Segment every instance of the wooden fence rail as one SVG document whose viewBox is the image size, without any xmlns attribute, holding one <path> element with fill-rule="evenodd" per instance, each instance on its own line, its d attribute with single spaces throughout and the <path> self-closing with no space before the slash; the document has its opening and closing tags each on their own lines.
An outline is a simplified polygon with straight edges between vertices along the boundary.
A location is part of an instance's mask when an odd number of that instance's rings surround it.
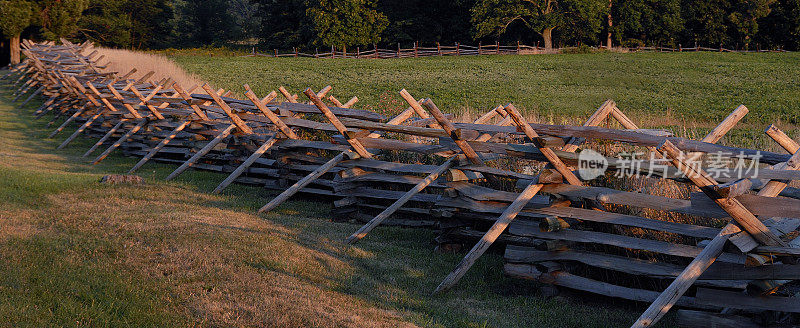
<svg viewBox="0 0 800 328">
<path fill-rule="evenodd" d="M 274 57 L 337 58 L 376 59 L 405 58 L 412 58 L 438 56 L 465 56 L 488 55 L 515 55 L 549 53 L 537 44 L 533 46 L 521 44 L 512 45 L 488 44 L 479 44 L 475 46 L 466 45 L 457 43 L 451 46 L 436 44 L 436 46 L 424 47 L 414 43 L 412 48 L 402 48 L 398 45 L 396 49 L 381 48 L 375 47 L 367 49 L 355 48 L 357 49 L 338 49 L 332 48 L 325 52 L 314 51 L 314 53 L 302 52 L 295 48 L 288 51 L 275 49 L 268 52 L 257 52 L 255 47 L 251 53 L 242 57 Z M 615 51 L 626 52 L 695 52 L 699 51 L 712 52 L 730 52 L 753 53 L 778 52 L 789 52 L 783 49 L 732 49 L 721 46 L 716 48 L 696 46 L 688 48 L 680 46 L 676 48 L 656 46 L 620 47 L 614 48 Z M 571 47 L 553 49 L 549 52 L 555 53 L 564 52 Z M 606 49 L 603 47 L 589 47 L 595 50 Z"/>
<path fill-rule="evenodd" d="M 25 60 L 2 77 L 18 100 L 35 93 L 45 100 L 31 119 L 52 115 L 54 123 L 66 119 L 51 136 L 72 127 L 78 127 L 59 148 L 82 136 L 98 139 L 87 155 L 112 141 L 95 163 L 116 151 L 142 159 L 130 170 L 135 171 L 150 161 L 177 164 L 169 180 L 190 169 L 211 170 L 228 174 L 213 192 L 221 192 L 232 183 L 250 184 L 280 193 L 261 209 L 266 213 L 297 194 L 312 195 L 331 204 L 335 219 L 366 223 L 345 242 L 376 238 L 367 234 L 380 225 L 436 228 L 438 249 L 473 248 L 436 291 L 453 288 L 489 247 L 504 247 L 505 273 L 547 285 L 652 304 L 633 326 L 651 326 L 674 306 L 712 312 L 680 311 L 681 320 L 710 320 L 696 325 L 713 325 L 735 312 L 740 325 L 747 326 L 755 311 L 766 311 L 786 323 L 799 323 L 800 302 L 793 291 L 800 276 L 799 253 L 800 191 L 788 183 L 800 179 L 800 145 L 772 125 L 766 131 L 788 154 L 716 145 L 750 110 L 740 105 L 701 141 L 675 137 L 669 131 L 640 129 L 611 99 L 601 104 L 583 126 L 541 124 L 527 121 L 511 104 L 499 105 L 470 123 L 455 122 L 429 99 L 418 99 L 402 89 L 399 93 L 410 106 L 393 118 L 356 108 L 357 96 L 343 105 L 333 94 L 333 87 L 294 93 L 281 87 L 260 100 L 245 84 L 246 99 L 231 98 L 231 90 L 216 90 L 207 85 L 185 89 L 169 79 L 151 81 L 151 72 L 135 80 L 132 73 L 106 72 L 91 43 L 76 45 L 65 40 L 60 44 L 23 42 Z M 609 175 L 618 173 L 685 189 L 699 187 L 702 193 L 691 193 L 689 199 L 623 187 L 602 187 L 588 181 L 580 169 L 584 160 L 576 151 L 594 147 L 593 141 L 637 147 L 663 161 L 634 166 L 615 154 L 596 155 Z M 418 47 L 398 50 L 356 50 L 355 57 L 462 55 L 513 52 L 514 48 L 495 46 Z M 730 159 L 757 154 L 761 163 L 773 165 L 754 171 L 736 172 L 734 167 L 715 167 L 708 163 L 709 155 Z M 723 174 L 715 179 L 708 174 L 712 169 Z"/>
</svg>

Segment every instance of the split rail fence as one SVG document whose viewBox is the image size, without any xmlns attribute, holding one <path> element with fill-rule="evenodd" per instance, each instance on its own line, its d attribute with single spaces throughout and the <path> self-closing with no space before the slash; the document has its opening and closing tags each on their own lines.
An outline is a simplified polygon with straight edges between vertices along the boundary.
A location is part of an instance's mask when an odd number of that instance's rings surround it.
<svg viewBox="0 0 800 328">
<path fill-rule="evenodd" d="M 309 194 L 332 203 L 336 218 L 364 223 L 345 242 L 355 244 L 380 224 L 435 228 L 440 249 L 456 249 L 461 245 L 474 245 L 434 292 L 443 292 L 456 286 L 459 280 L 490 246 L 504 252 L 506 273 L 542 285 L 652 304 L 631 327 L 650 327 L 674 306 L 681 307 L 677 317 L 684 326 L 780 324 L 799 323 L 800 301 L 795 280 L 800 279 L 798 227 L 800 223 L 800 191 L 788 184 L 800 178 L 800 145 L 773 125 L 765 131 L 787 153 L 779 153 L 724 146 L 717 144 L 749 111 L 740 105 L 701 141 L 672 136 L 668 131 L 641 129 L 610 100 L 606 101 L 580 126 L 529 123 L 513 104 L 499 105 L 469 124 L 456 122 L 430 99 L 420 99 L 401 89 L 400 94 L 410 107 L 393 117 L 355 108 L 357 96 L 344 102 L 332 95 L 332 86 L 296 95 L 282 87 L 264 96 L 243 85 L 245 99 L 233 99 L 231 90 L 215 90 L 208 85 L 184 87 L 170 80 L 150 81 L 153 71 L 134 79 L 135 72 L 107 72 L 89 42 L 78 45 L 62 40 L 63 44 L 23 42 L 25 61 L 1 77 L 16 90 L 14 101 L 26 103 L 40 95 L 45 101 L 32 115 L 40 119 L 50 115 L 52 124 L 61 123 L 48 137 L 73 131 L 57 148 L 64 148 L 81 135 L 98 141 L 82 155 L 97 164 L 115 151 L 142 159 L 129 170 L 133 173 L 151 161 L 178 165 L 166 179 L 174 179 L 189 168 L 222 172 L 216 194 L 235 182 L 273 189 L 279 194 L 258 211 L 267 213 L 297 194 Z M 660 169 L 646 165 L 634 169 L 615 156 L 602 157 L 610 170 L 663 179 L 693 192 L 689 200 L 598 185 L 574 172 L 580 161 L 578 152 L 598 141 L 644 150 L 667 163 Z M 742 155 L 758 155 L 761 163 L 771 165 L 743 177 L 711 178 L 703 153 L 732 159 Z M 623 129 L 600 127 L 603 121 L 617 121 Z"/>
<path fill-rule="evenodd" d="M 457 43 L 451 46 L 444 46 L 438 43 L 434 46 L 428 47 L 421 47 L 416 41 L 412 48 L 403 48 L 398 45 L 397 49 L 380 48 L 376 46 L 371 49 L 356 47 L 355 51 L 346 49 L 337 49 L 333 46 L 328 52 L 319 52 L 317 48 L 313 54 L 300 51 L 297 47 L 287 52 L 283 52 L 276 49 L 270 52 L 257 52 L 254 47 L 251 53 L 242 57 L 274 57 L 337 58 L 378 59 L 403 58 L 412 58 L 438 56 L 465 56 L 488 55 L 519 55 L 548 53 L 546 49 L 537 45 L 531 46 L 518 43 L 514 45 L 502 45 L 498 43 L 485 45 L 480 43 L 476 46 L 465 45 Z M 683 48 L 679 44 L 678 48 L 655 46 L 650 47 L 620 48 L 624 51 L 633 52 L 647 51 L 662 52 L 695 52 L 699 51 L 708 52 L 788 52 L 781 49 L 764 49 L 742 50 L 729 49 L 724 47 L 714 48 L 697 46 L 689 48 Z M 550 50 L 551 54 L 560 52 L 566 48 Z M 606 49 L 602 47 L 591 47 L 595 49 Z"/>
<path fill-rule="evenodd" d="M 480 43 L 476 46 L 464 45 L 457 43 L 451 46 L 447 46 L 437 43 L 436 46 L 426 47 L 421 47 L 415 42 L 412 48 L 401 48 L 400 45 L 395 49 L 378 48 L 377 45 L 370 49 L 357 47 L 348 51 L 346 48 L 342 49 L 337 49 L 333 47 L 327 52 L 319 52 L 317 48 L 313 54 L 300 51 L 297 47 L 288 52 L 282 52 L 276 49 L 268 53 L 256 52 L 255 47 L 250 55 L 245 55 L 245 57 L 296 57 L 319 58 L 369 58 L 373 59 L 406 58 L 438 56 L 463 56 L 486 55 L 508 55 L 531 54 L 545 51 L 543 47 L 525 45 L 518 43 L 512 46 L 502 45 L 498 43 L 486 45 Z"/>
</svg>

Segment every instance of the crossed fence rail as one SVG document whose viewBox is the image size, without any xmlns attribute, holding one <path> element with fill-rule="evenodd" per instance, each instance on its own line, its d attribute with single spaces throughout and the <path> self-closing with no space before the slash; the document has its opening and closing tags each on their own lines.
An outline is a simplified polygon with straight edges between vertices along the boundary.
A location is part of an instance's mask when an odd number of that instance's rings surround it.
<svg viewBox="0 0 800 328">
<path fill-rule="evenodd" d="M 37 119 L 51 114 L 53 125 L 64 119 L 49 137 L 54 137 L 70 126 L 79 126 L 58 148 L 65 148 L 81 134 L 98 140 L 82 157 L 106 149 L 91 161 L 97 164 L 116 150 L 142 159 L 130 169 L 131 174 L 152 160 L 179 165 L 166 179 L 174 179 L 190 168 L 227 173 L 214 192 L 221 192 L 233 182 L 262 186 L 280 193 L 258 211 L 267 213 L 298 193 L 315 195 L 331 202 L 337 218 L 365 223 L 344 242 L 356 243 L 381 224 L 436 228 L 440 247 L 475 244 L 435 291 L 440 293 L 454 287 L 476 260 L 494 244 L 505 246 L 505 273 L 546 284 L 612 297 L 652 303 L 632 327 L 651 326 L 675 305 L 680 306 L 679 319 L 690 327 L 728 322 L 747 325 L 761 313 L 781 314 L 783 322 L 797 322 L 800 302 L 791 292 L 800 276 L 798 228 L 800 224 L 800 191 L 787 185 L 800 177 L 800 145 L 772 125 L 765 132 L 790 154 L 784 154 L 716 145 L 750 110 L 740 105 L 701 141 L 675 137 L 669 131 L 641 129 L 610 100 L 605 102 L 580 126 L 529 123 L 513 104 L 499 105 L 469 124 L 455 122 L 430 99 L 418 99 L 402 89 L 400 95 L 410 107 L 391 118 L 370 111 L 351 108 L 359 102 L 357 96 L 343 103 L 332 94 L 332 87 L 302 92 L 309 102 L 281 87 L 262 98 L 244 84 L 245 99 L 235 99 L 230 90 L 215 90 L 207 84 L 185 88 L 170 80 L 150 81 L 153 71 L 135 79 L 136 70 L 123 74 L 107 71 L 89 42 L 78 45 L 62 40 L 63 44 L 23 42 L 26 60 L 3 76 L 9 87 L 16 88 L 14 102 L 26 95 L 25 104 L 40 94 L 46 100 L 33 114 Z M 586 141 L 599 140 L 644 149 L 669 165 L 658 170 L 645 165 L 633 169 L 615 157 L 602 157 L 609 171 L 659 177 L 698 190 L 689 200 L 591 185 L 573 170 L 582 161 L 576 151 L 593 146 Z M 700 158 L 709 152 L 728 158 L 751 154 L 770 166 L 744 176 L 711 177 Z M 537 167 L 535 175 L 501 167 L 502 161 Z M 687 216 L 695 219 L 685 222 L 644 215 L 642 210 L 660 213 L 661 217 Z M 601 122 L 615 120 L 623 129 L 602 128 Z"/>
</svg>

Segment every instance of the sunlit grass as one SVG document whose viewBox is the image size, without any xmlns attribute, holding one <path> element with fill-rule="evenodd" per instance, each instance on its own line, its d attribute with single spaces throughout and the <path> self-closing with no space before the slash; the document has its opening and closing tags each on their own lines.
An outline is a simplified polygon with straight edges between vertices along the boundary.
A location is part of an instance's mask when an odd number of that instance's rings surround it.
<svg viewBox="0 0 800 328">
<path fill-rule="evenodd" d="M 129 72 L 134 68 L 138 70 L 130 78 L 139 78 L 151 71 L 155 73 L 151 80 L 158 81 L 165 78 L 170 78 L 184 88 L 189 88 L 193 86 L 199 86 L 201 83 L 197 76 L 188 73 L 168 58 L 162 55 L 141 52 L 123 49 L 96 48 L 100 55 L 105 55 L 108 62 L 106 69 L 108 71 L 118 72 L 120 76 Z M 167 88 L 172 87 L 168 84 Z"/>
<path fill-rule="evenodd" d="M 743 54 L 733 53 L 610 53 L 555 55 L 436 57 L 381 60 L 239 57 L 183 55 L 179 52 L 171 55 L 179 65 L 222 88 L 240 91 L 244 82 L 249 84 L 262 96 L 282 85 L 297 94 L 308 86 L 317 89 L 329 84 L 334 86 L 332 94 L 341 100 L 356 96 L 361 100 L 355 107 L 387 112 L 405 108 L 397 93 L 403 87 L 419 98 L 431 98 L 444 112 L 459 113 L 463 111 L 482 113 L 500 104 L 512 103 L 530 114 L 535 114 L 545 121 L 558 121 L 562 118 L 586 118 L 607 99 L 614 99 L 621 109 L 644 127 L 668 125 L 678 126 L 696 124 L 712 127 L 741 103 L 752 109 L 746 121 L 761 125 L 778 121 L 795 124 L 800 122 L 800 53 Z"/>
<path fill-rule="evenodd" d="M 545 299 L 537 296 L 534 283 L 503 277 L 501 255 L 494 253 L 485 254 L 452 292 L 437 297 L 429 294 L 464 254 L 434 254 L 433 231 L 380 227 L 355 247 L 341 243 L 358 225 L 330 221 L 328 203 L 294 200 L 263 217 L 254 212 L 273 195 L 262 188 L 233 186 L 221 195 L 208 194 L 225 176 L 219 174 L 189 170 L 173 182 L 162 181 L 176 166 L 150 163 L 138 172 L 146 181 L 140 185 L 104 185 L 97 182 L 103 174 L 126 172 L 136 161 L 115 153 L 96 167 L 80 156 L 92 143 L 83 137 L 59 152 L 54 148 L 76 127 L 72 127 L 52 139 L 44 138 L 53 127 L 46 128 L 46 120 L 35 121 L 29 116 L 36 104 L 17 110 L 8 103 L 9 90 L 0 90 L 0 282 L 0 326 L 337 326 L 518 327 L 540 326 L 577 327 L 613 327 L 630 324 L 643 308 L 602 303 L 586 305 L 570 299 Z"/>
</svg>

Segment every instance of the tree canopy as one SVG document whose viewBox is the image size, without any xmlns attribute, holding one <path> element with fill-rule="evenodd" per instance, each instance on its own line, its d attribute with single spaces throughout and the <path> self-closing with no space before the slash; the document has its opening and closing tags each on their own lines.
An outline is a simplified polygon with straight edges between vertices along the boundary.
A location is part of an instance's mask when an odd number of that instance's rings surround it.
<svg viewBox="0 0 800 328">
<path fill-rule="evenodd" d="M 31 2 L 23 0 L 4 0 L 0 2 L 0 30 L 6 38 L 11 38 L 19 36 L 26 27 L 30 26 L 33 15 L 33 5 Z"/>
<path fill-rule="evenodd" d="M 371 0 L 320 0 L 307 9 L 307 15 L 311 22 L 317 35 L 316 43 L 327 46 L 343 47 L 374 44 L 381 40 L 380 35 L 389 23 L 386 16 L 375 10 L 375 2 Z"/>
<path fill-rule="evenodd" d="M 612 17 L 616 17 L 612 31 L 612 37 L 616 44 L 622 44 L 628 46 L 636 46 L 655 43 L 666 45 L 675 45 L 683 24 L 683 19 L 681 15 L 681 5 L 680 0 L 627 0 L 625 1 L 616 1 L 612 9 Z"/>
<path fill-rule="evenodd" d="M 78 30 L 78 23 L 84 10 L 88 8 L 89 0 L 36 0 L 38 10 L 37 15 L 38 22 L 41 29 L 41 34 L 45 39 L 55 40 L 62 37 L 66 37 L 74 33 Z"/>
<path fill-rule="evenodd" d="M 479 0 L 472 10 L 472 18 L 476 31 L 476 37 L 480 38 L 491 35 L 502 35 L 514 22 L 519 22 L 532 31 L 542 36 L 546 50 L 552 48 L 552 30 L 567 25 L 579 27 L 573 31 L 578 38 L 599 33 L 600 24 L 599 18 L 605 7 L 606 0 Z"/>
<path fill-rule="evenodd" d="M 195 47 L 200 46 L 258 46 L 270 49 L 312 48 L 333 46 L 338 48 L 379 44 L 384 47 L 415 42 L 430 44 L 437 42 L 446 44 L 488 42 L 512 43 L 518 41 L 528 44 L 543 42 L 546 47 L 580 45 L 603 46 L 610 37 L 611 44 L 624 46 L 653 45 L 690 47 L 696 44 L 709 47 L 723 46 L 736 49 L 773 48 L 800 50 L 800 0 L 113 0 L 0 0 L 0 28 L 6 37 L 23 34 L 27 37 L 52 40 L 62 37 L 94 40 L 103 45 L 131 48 Z"/>
</svg>

